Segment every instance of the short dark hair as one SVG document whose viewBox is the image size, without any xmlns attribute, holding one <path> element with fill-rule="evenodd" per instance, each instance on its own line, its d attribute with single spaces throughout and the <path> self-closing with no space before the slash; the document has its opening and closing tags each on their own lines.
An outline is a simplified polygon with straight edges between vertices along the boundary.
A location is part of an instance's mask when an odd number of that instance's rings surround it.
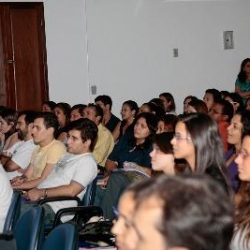
<svg viewBox="0 0 250 250">
<path fill-rule="evenodd" d="M 71 107 L 68 103 L 62 102 L 58 103 L 57 103 L 55 107 L 56 108 L 57 108 L 61 109 L 66 118 L 66 124 L 69 122 L 70 118 Z"/>
<path fill-rule="evenodd" d="M 100 116 L 101 117 L 100 121 L 102 121 L 103 117 L 103 109 L 98 105 L 93 103 L 89 103 L 87 107 L 90 107 L 94 109 L 96 114 L 95 116 L 98 117 L 96 116 Z"/>
<path fill-rule="evenodd" d="M 234 212 L 233 205 L 229 198 L 224 191 L 215 181 L 208 177 L 203 175 L 177 176 L 169 176 L 163 175 L 156 179 L 147 181 L 149 185 L 133 196 L 137 202 L 135 211 L 138 211 L 137 208 L 149 199 L 154 197 L 159 200 L 159 206 L 162 210 L 159 220 L 155 222 L 156 227 L 166 241 L 166 245 L 170 247 L 180 246 L 192 250 L 202 249 L 205 250 L 228 250 L 234 230 L 233 216 Z"/>
<path fill-rule="evenodd" d="M 106 105 L 110 105 L 110 111 L 112 107 L 112 100 L 110 96 L 106 95 L 100 95 L 95 98 L 95 102 L 101 101 L 99 102 L 102 102 L 106 107 Z"/>
<path fill-rule="evenodd" d="M 221 98 L 222 100 L 220 91 L 214 88 L 210 89 L 207 89 L 205 92 L 207 95 L 208 93 L 212 95 L 213 97 L 214 102 L 216 102 L 220 100 Z"/>
<path fill-rule="evenodd" d="M 33 123 L 36 118 L 38 114 L 37 112 L 30 110 L 25 110 L 20 112 L 19 111 L 18 118 L 23 115 L 24 115 L 24 120 L 27 126 L 28 125 L 30 124 Z"/>
<path fill-rule="evenodd" d="M 3 120 L 5 120 L 8 125 L 12 125 L 10 129 L 5 135 L 5 140 L 7 140 L 7 138 L 15 132 L 17 121 L 17 114 L 16 110 L 15 110 L 11 108 L 3 108 L 1 111 L 0 117 L 1 116 Z"/>
<path fill-rule="evenodd" d="M 74 110 L 78 110 L 78 111 L 81 115 L 82 117 L 84 114 L 84 109 L 88 106 L 84 104 L 77 104 L 71 107 L 71 112 Z"/>
<path fill-rule="evenodd" d="M 3 118 L 3 121 L 4 119 L 9 126 L 11 122 L 15 125 L 16 125 L 17 121 L 17 114 L 16 110 L 15 110 L 11 108 L 4 108 L 1 113 L 1 117 Z"/>
<path fill-rule="evenodd" d="M 228 117 L 227 121 L 230 122 L 234 114 L 234 109 L 232 105 L 229 101 L 222 99 L 220 100 L 216 102 L 214 102 L 222 106 L 222 115 L 227 115 Z"/>
<path fill-rule="evenodd" d="M 176 107 L 174 98 L 172 94 L 168 92 L 163 92 L 165 93 L 162 93 L 158 96 L 160 97 L 164 97 L 168 102 L 172 102 L 171 103 L 169 107 L 169 111 L 174 110 L 175 112 Z"/>
<path fill-rule="evenodd" d="M 202 100 L 195 98 L 194 98 L 187 104 L 192 107 L 196 110 L 197 113 L 203 113 L 207 114 L 208 113 L 208 109 L 206 103 Z"/>
<path fill-rule="evenodd" d="M 232 99 L 234 105 L 234 103 L 236 103 L 240 106 L 237 107 L 237 111 L 241 111 L 244 110 L 244 105 L 243 101 L 241 97 L 238 93 L 234 92 L 232 92 L 228 93 L 227 95 L 225 95 L 224 99 L 228 97 L 228 98 Z"/>
<path fill-rule="evenodd" d="M 77 120 L 72 122 L 68 125 L 68 131 L 73 130 L 77 130 L 81 132 L 82 143 L 88 140 L 91 140 L 90 149 L 92 152 L 96 143 L 97 137 L 98 129 L 95 123 L 92 121 L 86 118 L 81 118 Z"/>
<path fill-rule="evenodd" d="M 243 139 L 244 136 L 249 135 L 250 135 L 250 112 L 249 110 L 246 110 L 242 111 L 238 111 L 234 114 L 240 116 L 240 120 L 242 124 L 242 132 L 241 130 L 242 135 L 241 138 Z"/>
<path fill-rule="evenodd" d="M 139 109 L 138 105 L 135 101 L 131 100 L 128 100 L 122 103 L 124 104 L 121 105 L 125 105 L 129 106 L 129 108 L 133 111 L 134 110 L 135 111 L 135 115 L 136 115 Z"/>
<path fill-rule="evenodd" d="M 162 132 L 164 133 L 156 134 L 154 136 L 153 143 L 155 143 L 163 153 L 168 154 L 172 154 L 173 152 L 173 148 L 170 142 L 173 138 L 174 134 L 174 132 Z"/>
<path fill-rule="evenodd" d="M 53 112 L 54 110 L 54 109 L 56 105 L 57 104 L 53 101 L 45 101 L 42 103 L 42 107 L 44 105 L 48 105 Z"/>
<path fill-rule="evenodd" d="M 43 119 L 45 128 L 47 129 L 52 127 L 54 130 L 54 137 L 56 136 L 59 126 L 58 120 L 56 115 L 54 113 L 48 112 L 42 112 L 37 114 L 36 119 L 41 118 Z"/>
</svg>

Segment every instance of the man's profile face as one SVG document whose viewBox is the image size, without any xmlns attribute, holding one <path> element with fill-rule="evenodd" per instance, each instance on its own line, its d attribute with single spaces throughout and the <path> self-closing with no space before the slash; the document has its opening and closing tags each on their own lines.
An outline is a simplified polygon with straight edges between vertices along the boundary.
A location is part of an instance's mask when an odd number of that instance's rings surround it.
<svg viewBox="0 0 250 250">
<path fill-rule="evenodd" d="M 44 124 L 44 119 L 42 118 L 38 118 L 34 120 L 34 125 L 32 131 L 32 136 L 35 144 L 40 145 L 47 141 L 51 136 L 51 128 L 49 128 L 47 129 Z"/>
<path fill-rule="evenodd" d="M 81 132 L 78 130 L 70 130 L 68 133 L 67 147 L 67 151 L 70 153 L 75 154 L 82 154 L 88 152 L 89 152 L 89 145 L 85 142 L 83 142 L 81 136 Z"/>
<path fill-rule="evenodd" d="M 97 116 L 96 117 L 96 112 L 94 107 L 86 107 L 84 110 L 84 118 L 87 118 L 92 121 L 96 124 L 100 123 L 99 122 L 99 120 Z"/>
<path fill-rule="evenodd" d="M 168 250 L 168 247 L 166 245 L 166 240 L 164 236 L 160 232 L 157 227 L 161 220 L 162 214 L 162 209 L 159 200 L 154 197 L 151 197 L 144 202 L 143 202 L 135 212 L 132 223 L 133 230 L 129 231 L 138 237 L 135 241 L 135 250 L 150 250 L 154 249 L 161 250 Z M 126 238 L 129 240 L 129 237 Z"/>
<path fill-rule="evenodd" d="M 16 129 L 18 133 L 18 137 L 20 140 L 24 140 L 26 136 L 28 133 L 28 126 L 26 124 L 25 119 L 25 115 L 21 115 L 18 119 L 16 127 Z"/>
<path fill-rule="evenodd" d="M 71 115 L 70 120 L 71 122 L 79 119 L 83 117 L 82 116 L 79 111 L 79 109 L 75 109 L 71 111 Z"/>
<path fill-rule="evenodd" d="M 102 101 L 98 101 L 95 103 L 101 107 L 104 112 L 106 108 L 106 107 L 104 103 Z"/>
</svg>

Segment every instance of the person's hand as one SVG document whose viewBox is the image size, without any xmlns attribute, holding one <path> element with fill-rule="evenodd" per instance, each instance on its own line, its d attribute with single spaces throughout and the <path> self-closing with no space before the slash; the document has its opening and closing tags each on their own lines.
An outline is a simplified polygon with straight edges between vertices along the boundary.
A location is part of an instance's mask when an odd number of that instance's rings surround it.
<svg viewBox="0 0 250 250">
<path fill-rule="evenodd" d="M 23 178 L 23 176 L 18 176 L 16 177 L 15 177 L 10 181 L 12 186 L 14 187 L 17 186 L 21 185 L 25 180 L 27 178 Z"/>
<path fill-rule="evenodd" d="M 26 196 L 27 199 L 31 201 L 35 201 L 40 200 L 43 196 L 43 190 L 35 188 L 36 189 L 33 189 L 27 192 L 25 196 Z"/>
<path fill-rule="evenodd" d="M 6 150 L 5 149 L 2 153 L 2 155 L 10 158 L 12 157 L 12 153 L 10 151 Z"/>
<path fill-rule="evenodd" d="M 109 176 L 108 176 L 104 177 L 104 178 L 97 181 L 97 185 L 99 185 L 102 189 L 106 189 L 106 186 L 109 179 Z"/>
<path fill-rule="evenodd" d="M 137 164 L 134 162 L 125 161 L 123 164 L 123 168 L 126 169 L 133 169 L 137 168 Z"/>
</svg>

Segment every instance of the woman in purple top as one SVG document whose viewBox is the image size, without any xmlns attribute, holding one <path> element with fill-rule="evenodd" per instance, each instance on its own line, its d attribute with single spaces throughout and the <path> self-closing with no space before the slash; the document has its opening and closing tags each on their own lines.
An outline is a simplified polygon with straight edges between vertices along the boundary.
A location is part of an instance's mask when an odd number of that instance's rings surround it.
<svg viewBox="0 0 250 250">
<path fill-rule="evenodd" d="M 228 143 L 232 145 L 232 148 L 227 152 L 225 156 L 226 160 L 226 164 L 228 169 L 228 173 L 230 178 L 233 190 L 234 190 L 236 194 L 238 190 L 240 185 L 240 181 L 238 177 L 237 165 L 235 161 L 236 155 L 240 152 L 242 139 L 244 135 L 250 132 L 250 111 L 239 111 L 234 115 L 231 121 L 230 125 L 227 129 L 228 133 Z"/>
</svg>

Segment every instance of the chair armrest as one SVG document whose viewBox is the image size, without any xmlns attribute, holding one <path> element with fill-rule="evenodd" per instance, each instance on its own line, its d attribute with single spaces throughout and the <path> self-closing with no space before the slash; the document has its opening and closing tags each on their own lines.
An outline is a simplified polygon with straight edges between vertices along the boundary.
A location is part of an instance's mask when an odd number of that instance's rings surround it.
<svg viewBox="0 0 250 250">
<path fill-rule="evenodd" d="M 54 221 L 53 228 L 60 224 L 62 216 L 66 215 L 74 215 L 74 218 L 73 220 L 77 225 L 80 219 L 82 219 L 83 223 L 86 223 L 91 217 L 96 216 L 103 216 L 103 211 L 101 207 L 97 206 L 79 206 L 77 207 L 72 207 L 61 209 L 56 213 Z"/>
<path fill-rule="evenodd" d="M 37 204 L 42 205 L 49 202 L 61 201 L 66 200 L 75 200 L 77 202 L 77 206 L 79 206 L 81 203 L 81 201 L 79 197 L 75 196 L 76 197 L 65 196 L 61 196 L 59 197 L 55 197 L 45 198 L 38 201 Z"/>
</svg>

